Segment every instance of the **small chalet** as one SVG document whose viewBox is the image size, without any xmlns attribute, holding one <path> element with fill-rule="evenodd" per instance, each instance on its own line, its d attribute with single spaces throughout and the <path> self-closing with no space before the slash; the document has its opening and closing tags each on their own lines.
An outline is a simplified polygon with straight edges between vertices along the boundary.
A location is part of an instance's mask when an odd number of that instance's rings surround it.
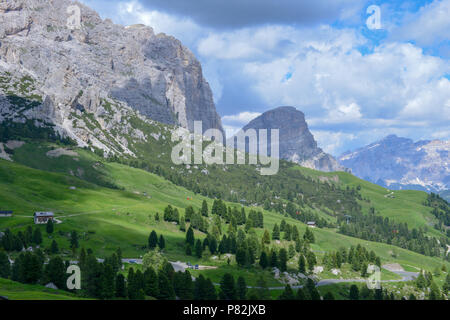
<svg viewBox="0 0 450 320">
<path fill-rule="evenodd" d="M 13 211 L 0 211 L 0 217 L 11 217 L 13 213 Z"/>
<path fill-rule="evenodd" d="M 307 221 L 307 226 L 313 228 L 317 227 L 316 226 L 316 222 L 312 221 L 308 222 Z"/>
<path fill-rule="evenodd" d="M 37 224 L 45 224 L 50 220 L 54 221 L 54 213 L 52 212 L 35 212 L 34 217 L 34 223 Z"/>
</svg>

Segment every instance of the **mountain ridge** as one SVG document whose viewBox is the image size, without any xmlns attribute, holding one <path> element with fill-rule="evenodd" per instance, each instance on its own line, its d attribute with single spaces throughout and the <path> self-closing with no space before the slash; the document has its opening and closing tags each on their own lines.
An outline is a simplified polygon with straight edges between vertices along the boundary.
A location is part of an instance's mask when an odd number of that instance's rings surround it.
<svg viewBox="0 0 450 320">
<path fill-rule="evenodd" d="M 289 161 L 293 162 L 308 168 L 326 172 L 335 171 L 347 171 L 344 167 L 338 164 L 336 160 L 331 156 L 318 147 L 317 143 L 309 130 L 304 113 L 291 106 L 281 106 L 266 112 L 251 121 L 240 130 L 238 134 L 249 129 L 280 129 L 279 143 L 280 158 Z M 268 149 L 270 150 L 271 146 L 271 142 L 268 138 Z M 234 140 L 234 137 L 229 138 Z"/>
<path fill-rule="evenodd" d="M 141 25 L 123 26 L 114 24 L 108 19 L 102 20 L 97 13 L 81 3 L 65 0 L 55 1 L 31 0 L 16 0 L 0 3 L 0 85 L 0 122 L 7 120 L 17 123 L 33 120 L 40 126 L 50 122 L 61 135 L 71 137 L 81 146 L 94 146 L 112 154 L 122 153 L 120 149 L 131 155 L 127 143 L 120 135 L 131 133 L 137 139 L 143 140 L 148 139 L 129 125 L 131 115 L 193 130 L 193 121 L 203 121 L 203 129 L 216 128 L 223 132 L 221 120 L 216 110 L 211 89 L 203 76 L 202 67 L 194 55 L 175 38 L 164 34 L 155 34 L 152 28 Z M 75 5 L 80 9 L 80 28 L 71 29 L 66 25 L 70 15 L 68 8 Z M 83 118 L 87 115 L 99 124 L 97 130 L 89 130 L 89 124 Z"/>
<path fill-rule="evenodd" d="M 450 141 L 432 140 L 423 140 L 415 142 L 411 139 L 399 137 L 395 135 L 390 135 L 384 138 L 352 152 L 347 152 L 341 155 L 338 159 L 341 164 L 349 167 L 356 176 L 378 184 L 391 189 L 409 189 L 420 190 L 430 192 L 444 192 L 450 189 L 450 171 L 449 167 Z"/>
</svg>

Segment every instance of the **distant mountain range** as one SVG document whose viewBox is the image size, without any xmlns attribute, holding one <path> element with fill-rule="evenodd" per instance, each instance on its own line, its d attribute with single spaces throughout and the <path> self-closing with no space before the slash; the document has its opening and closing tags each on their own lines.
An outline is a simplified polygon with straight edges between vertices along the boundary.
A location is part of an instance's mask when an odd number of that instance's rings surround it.
<svg viewBox="0 0 450 320">
<path fill-rule="evenodd" d="M 250 129 L 266 129 L 270 132 L 271 129 L 279 129 L 279 144 L 280 158 L 289 161 L 296 163 L 309 168 L 327 172 L 334 171 L 345 171 L 345 168 L 338 163 L 332 156 L 326 153 L 316 145 L 318 144 L 309 130 L 306 122 L 304 113 L 293 107 L 288 106 L 284 106 L 266 112 L 249 122 L 240 132 Z M 268 144 L 270 149 L 271 142 L 269 138 Z"/>
<path fill-rule="evenodd" d="M 450 198 L 450 170 L 449 166 L 450 160 L 450 141 L 442 141 L 438 140 L 428 141 L 421 141 L 415 142 L 410 139 L 390 135 L 385 138 L 352 152 L 347 152 L 341 155 L 338 159 L 341 165 L 351 169 L 353 174 L 368 181 L 378 184 L 393 190 L 410 189 L 439 193 L 449 200 Z"/>
</svg>

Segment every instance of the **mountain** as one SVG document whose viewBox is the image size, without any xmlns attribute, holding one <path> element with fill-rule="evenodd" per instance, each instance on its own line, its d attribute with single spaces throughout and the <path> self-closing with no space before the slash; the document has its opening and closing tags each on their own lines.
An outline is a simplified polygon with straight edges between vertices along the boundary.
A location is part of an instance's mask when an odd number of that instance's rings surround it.
<svg viewBox="0 0 450 320">
<path fill-rule="evenodd" d="M 334 171 L 345 171 L 345 168 L 338 164 L 336 160 L 317 146 L 317 143 L 309 130 L 305 119 L 305 115 L 300 111 L 293 107 L 286 106 L 274 109 L 266 112 L 254 119 L 243 128 L 241 132 L 250 129 L 279 129 L 279 146 L 280 158 L 289 161 L 299 164 L 305 167 L 327 172 Z M 268 145 L 268 150 L 270 150 L 270 139 Z"/>
<path fill-rule="evenodd" d="M 402 189 L 413 189 L 440 193 L 450 189 L 450 141 L 438 141 L 440 140 L 414 142 L 413 140 L 390 135 L 383 139 L 353 152 L 347 152 L 338 158 L 341 164 L 351 169 L 354 174 L 359 177 L 378 184 L 395 190 Z"/>
<path fill-rule="evenodd" d="M 132 125 L 137 118 L 143 121 L 150 119 L 169 125 L 177 125 L 192 130 L 194 120 L 203 121 L 203 129 L 217 128 L 223 131 L 220 117 L 216 111 L 211 90 L 203 76 L 201 66 L 193 54 L 176 39 L 164 34 L 155 34 L 151 28 L 143 25 L 135 25 L 126 27 L 114 24 L 108 19 L 102 20 L 96 12 L 79 3 L 66 0 L 51 1 L 45 0 L 16 0 L 0 2 L 0 122 L 24 123 L 29 119 L 38 127 L 51 126 L 62 135 L 77 141 L 79 146 L 93 146 L 112 153 L 131 153 L 125 134 L 136 140 L 145 141 L 146 137 Z M 81 11 L 80 28 L 71 28 L 68 22 L 76 11 L 70 8 L 75 4 Z"/>
</svg>

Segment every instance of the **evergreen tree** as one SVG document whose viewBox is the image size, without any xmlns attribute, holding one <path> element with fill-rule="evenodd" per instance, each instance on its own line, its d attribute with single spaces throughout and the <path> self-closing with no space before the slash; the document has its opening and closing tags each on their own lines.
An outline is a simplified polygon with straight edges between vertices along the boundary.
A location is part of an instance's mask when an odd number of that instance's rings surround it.
<svg viewBox="0 0 450 320">
<path fill-rule="evenodd" d="M 310 300 L 320 300 L 320 295 L 313 280 L 309 278 L 308 278 L 306 286 Z"/>
<path fill-rule="evenodd" d="M 278 299 L 281 300 L 295 300 L 295 295 L 290 285 L 288 283 L 285 288 L 283 292 L 279 297 Z"/>
<path fill-rule="evenodd" d="M 265 251 L 262 251 L 261 254 L 260 258 L 259 263 L 262 269 L 266 269 L 268 267 L 268 263 L 269 264 L 267 255 Z"/>
<path fill-rule="evenodd" d="M 280 230 L 277 224 L 275 224 L 272 234 L 272 240 L 280 240 Z"/>
<path fill-rule="evenodd" d="M 71 248 L 77 248 L 79 247 L 78 236 L 77 232 L 76 231 L 72 231 L 71 234 L 70 245 L 71 243 Z"/>
<path fill-rule="evenodd" d="M 163 236 L 164 235 L 160 235 L 158 245 L 161 250 L 163 250 L 165 247 L 165 240 Z"/>
<path fill-rule="evenodd" d="M 307 297 L 304 290 L 301 288 L 299 288 L 297 292 L 297 300 L 307 300 Z"/>
<path fill-rule="evenodd" d="M 202 216 L 207 217 L 208 217 L 208 206 L 206 200 L 203 200 L 202 205 L 201 212 Z"/>
<path fill-rule="evenodd" d="M 51 235 L 52 234 L 54 230 L 54 226 L 52 218 L 51 220 L 50 218 L 47 222 L 46 227 L 46 231 L 48 235 Z"/>
<path fill-rule="evenodd" d="M 187 244 L 186 247 L 185 252 L 187 256 L 191 256 L 192 254 L 192 249 L 190 244 Z"/>
<path fill-rule="evenodd" d="M 262 239 L 262 244 L 270 244 L 270 235 L 268 230 L 266 229 L 264 232 Z"/>
<path fill-rule="evenodd" d="M 217 300 L 217 293 L 215 287 L 212 282 L 211 279 L 208 278 L 205 283 L 205 296 L 206 300 Z"/>
<path fill-rule="evenodd" d="M 189 228 L 186 234 L 186 243 L 190 245 L 192 248 L 195 244 L 195 239 L 194 232 L 192 227 L 189 227 Z"/>
<path fill-rule="evenodd" d="M 306 264 L 305 259 L 303 255 L 300 255 L 299 260 L 299 272 L 303 274 L 307 273 L 306 272 Z"/>
<path fill-rule="evenodd" d="M 156 297 L 160 300 L 174 300 L 175 298 L 175 294 L 174 290 L 173 285 L 167 276 L 164 272 L 159 272 L 158 277 L 158 297 Z"/>
<path fill-rule="evenodd" d="M 222 278 L 220 285 L 220 293 L 219 295 L 221 300 L 236 300 L 237 296 L 236 295 L 235 281 L 232 275 L 228 273 L 226 273 Z"/>
<path fill-rule="evenodd" d="M 441 295 L 440 291 L 438 287 L 434 281 L 431 282 L 429 297 L 429 300 L 439 300 L 441 299 Z"/>
<path fill-rule="evenodd" d="M 33 243 L 36 245 L 40 245 L 42 242 L 42 235 L 39 227 L 38 227 L 34 229 L 33 236 Z"/>
<path fill-rule="evenodd" d="M 203 247 L 201 241 L 198 239 L 196 242 L 195 247 L 195 251 L 196 257 L 200 258 L 202 257 Z"/>
<path fill-rule="evenodd" d="M 315 254 L 311 251 L 310 250 L 307 254 L 306 258 L 306 260 L 307 258 L 308 268 L 311 273 L 314 269 L 314 267 L 317 262 Z"/>
<path fill-rule="evenodd" d="M 282 248 L 279 253 L 279 268 L 281 272 L 283 272 L 287 271 L 287 253 L 286 249 Z"/>
<path fill-rule="evenodd" d="M 449 295 L 448 294 L 450 291 L 450 274 L 447 274 L 445 282 L 443 286 L 443 290 L 444 294 L 445 294 Z"/>
<path fill-rule="evenodd" d="M 309 242 L 310 243 L 314 243 L 315 241 L 314 233 L 311 231 L 309 227 L 308 227 L 305 232 L 304 236 L 304 240 Z"/>
<path fill-rule="evenodd" d="M 359 300 L 359 290 L 357 286 L 356 285 L 352 285 L 350 288 L 350 292 L 349 296 L 350 300 Z"/>
<path fill-rule="evenodd" d="M 51 282 L 56 285 L 59 289 L 64 289 L 66 285 L 66 270 L 65 265 L 63 261 L 60 257 L 56 257 L 51 259 L 50 260 L 46 266 L 45 269 L 46 282 Z"/>
<path fill-rule="evenodd" d="M 270 265 L 272 268 L 277 267 L 278 267 L 278 258 L 277 254 L 275 250 L 274 249 L 271 253 L 270 261 Z"/>
<path fill-rule="evenodd" d="M 152 267 L 148 267 L 144 272 L 144 293 L 148 296 L 154 297 L 154 298 L 158 297 L 159 293 L 158 288 L 159 290 L 159 286 L 158 277 L 155 271 Z"/>
<path fill-rule="evenodd" d="M 246 300 L 247 294 L 247 287 L 245 279 L 241 276 L 240 276 L 237 281 L 237 298 L 240 300 Z"/>
<path fill-rule="evenodd" d="M 0 278 L 5 278 L 5 279 L 9 278 L 9 277 L 11 273 L 11 265 L 8 257 L 5 252 L 0 251 Z"/>
<path fill-rule="evenodd" d="M 103 271 L 101 277 L 101 283 L 102 289 L 101 298 L 104 299 L 112 299 L 115 295 L 116 292 L 115 287 L 115 274 L 113 269 L 111 265 L 107 264 L 103 264 Z"/>
<path fill-rule="evenodd" d="M 59 251 L 58 245 L 56 241 L 54 239 L 51 244 L 50 251 L 53 254 L 57 254 Z"/>
<path fill-rule="evenodd" d="M 245 249 L 243 248 L 238 248 L 237 252 L 236 253 L 236 263 L 241 267 L 245 266 L 247 263 L 247 253 Z"/>
<path fill-rule="evenodd" d="M 184 231 L 182 232 L 186 231 L 186 226 L 185 217 L 181 217 L 180 220 L 180 227 L 179 227 L 181 231 Z"/>
<path fill-rule="evenodd" d="M 148 246 L 151 250 L 155 249 L 158 244 L 158 238 L 157 233 L 153 230 L 150 234 L 148 240 Z"/>
<path fill-rule="evenodd" d="M 331 293 L 333 292 L 327 292 L 324 296 L 324 300 L 335 300 L 335 298 L 333 294 Z"/>
<path fill-rule="evenodd" d="M 116 278 L 115 289 L 115 296 L 118 298 L 125 298 L 127 295 L 126 290 L 125 277 L 120 273 L 119 273 Z"/>
</svg>

